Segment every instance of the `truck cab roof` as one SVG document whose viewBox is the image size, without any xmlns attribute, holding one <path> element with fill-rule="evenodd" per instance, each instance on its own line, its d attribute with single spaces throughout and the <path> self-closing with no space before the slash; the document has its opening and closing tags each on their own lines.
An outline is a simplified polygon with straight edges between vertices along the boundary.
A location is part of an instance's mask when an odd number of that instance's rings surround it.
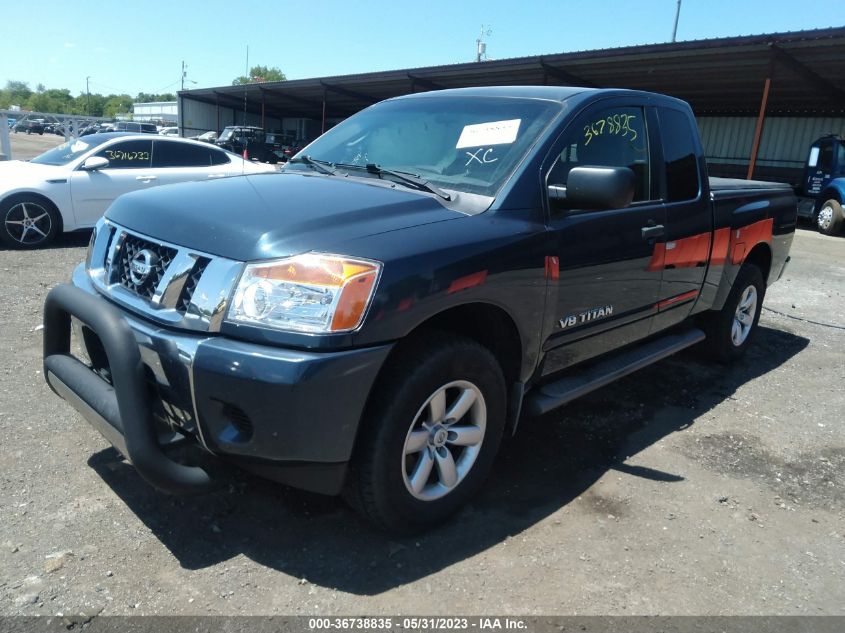
<svg viewBox="0 0 845 633">
<path fill-rule="evenodd" d="M 390 100 L 449 97 L 472 97 L 534 99 L 551 101 L 564 102 L 576 97 L 581 98 L 610 97 L 616 96 L 635 97 L 642 97 L 664 103 L 671 102 L 681 106 L 685 109 L 689 107 L 686 102 L 666 95 L 643 91 L 612 88 L 595 88 L 571 86 L 489 86 L 448 89 L 416 93 L 394 97 Z"/>
</svg>

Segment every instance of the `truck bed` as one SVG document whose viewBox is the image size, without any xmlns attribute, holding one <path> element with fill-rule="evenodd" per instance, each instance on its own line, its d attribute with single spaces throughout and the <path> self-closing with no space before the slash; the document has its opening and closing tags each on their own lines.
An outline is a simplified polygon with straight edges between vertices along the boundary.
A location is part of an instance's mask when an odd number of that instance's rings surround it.
<svg viewBox="0 0 845 633">
<path fill-rule="evenodd" d="M 730 193 L 734 193 L 741 190 L 746 190 L 762 191 L 760 190 L 792 191 L 792 187 L 784 183 L 750 180 L 716 177 L 710 177 L 709 180 L 711 193 L 715 196 L 722 192 Z"/>
</svg>

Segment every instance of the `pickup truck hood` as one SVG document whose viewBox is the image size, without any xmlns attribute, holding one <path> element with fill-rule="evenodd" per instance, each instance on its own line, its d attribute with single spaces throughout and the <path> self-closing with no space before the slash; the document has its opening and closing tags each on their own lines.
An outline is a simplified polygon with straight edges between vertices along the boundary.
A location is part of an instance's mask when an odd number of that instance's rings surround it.
<svg viewBox="0 0 845 633">
<path fill-rule="evenodd" d="M 424 224 L 463 217 L 461 213 L 447 209 L 433 197 L 399 187 L 389 188 L 339 176 L 332 177 L 293 173 L 239 176 L 212 181 L 196 182 L 160 187 L 119 197 L 106 212 L 107 218 L 125 227 L 151 237 L 211 254 L 242 261 L 259 260 L 312 251 L 331 252 L 333 245 L 354 239 Z"/>
</svg>

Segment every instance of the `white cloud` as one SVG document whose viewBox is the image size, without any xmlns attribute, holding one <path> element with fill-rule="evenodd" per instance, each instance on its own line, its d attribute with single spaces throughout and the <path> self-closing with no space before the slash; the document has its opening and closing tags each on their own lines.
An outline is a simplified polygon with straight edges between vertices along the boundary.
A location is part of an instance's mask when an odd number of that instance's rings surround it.
<svg viewBox="0 0 845 633">
<path fill-rule="evenodd" d="M 64 48 L 69 48 L 67 49 L 73 48 L 77 45 L 76 44 L 72 42 L 65 42 L 64 44 Z"/>
</svg>

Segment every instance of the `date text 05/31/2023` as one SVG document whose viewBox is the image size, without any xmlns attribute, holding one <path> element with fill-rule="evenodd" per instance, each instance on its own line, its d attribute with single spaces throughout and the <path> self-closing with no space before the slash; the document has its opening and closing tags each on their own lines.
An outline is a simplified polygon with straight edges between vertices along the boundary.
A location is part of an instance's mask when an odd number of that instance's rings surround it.
<svg viewBox="0 0 845 633">
<path fill-rule="evenodd" d="M 387 617 L 345 617 L 321 618 L 309 618 L 308 627 L 312 631 L 325 630 L 383 630 L 397 628 L 414 631 L 463 630 L 524 630 L 528 627 L 524 621 L 518 618 L 502 617 L 478 617 L 474 618 L 456 617 L 405 617 L 400 619 Z"/>
</svg>

